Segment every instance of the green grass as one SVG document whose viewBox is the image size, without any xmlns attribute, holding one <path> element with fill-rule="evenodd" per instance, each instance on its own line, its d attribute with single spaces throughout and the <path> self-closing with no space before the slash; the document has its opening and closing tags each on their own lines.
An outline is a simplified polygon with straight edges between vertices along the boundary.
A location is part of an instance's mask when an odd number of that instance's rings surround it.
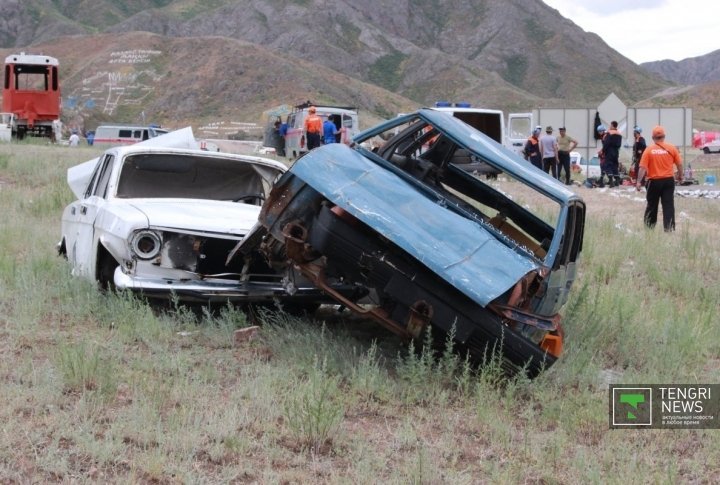
<svg viewBox="0 0 720 485">
<path fill-rule="evenodd" d="M 401 76 L 403 68 L 403 63 L 408 56 L 394 49 L 391 54 L 385 55 L 377 59 L 371 66 L 369 70 L 368 77 L 370 81 L 391 91 L 397 90 L 402 80 Z"/>
<path fill-rule="evenodd" d="M 36 482 L 133 483 L 137 482 L 380 483 L 640 483 L 715 482 L 720 479 L 720 434 L 716 431 L 672 431 L 608 430 L 608 383 L 714 383 L 720 374 L 720 328 L 716 322 L 720 298 L 720 248 L 717 244 L 717 201 L 678 200 L 678 208 L 694 220 L 681 222 L 674 234 L 645 230 L 641 224 L 642 203 L 606 198 L 587 190 L 589 213 L 579 275 L 564 311 L 565 353 L 553 367 L 533 381 L 503 378 L 491 348 L 484 368 L 475 370 L 448 343 L 438 352 L 425 339 L 410 348 L 376 325 L 347 313 L 321 312 L 313 320 L 265 310 L 257 314 L 262 326 L 256 340 L 237 346 L 233 344 L 233 330 L 251 325 L 244 313 L 232 308 L 200 315 L 178 306 L 162 311 L 126 294 L 102 294 L 92 283 L 70 277 L 67 263 L 55 254 L 62 209 L 73 198 L 65 182 L 65 169 L 98 155 L 96 150 L 27 143 L 0 146 L 0 331 L 0 482 Z M 605 215 L 607 203 L 616 204 L 612 217 Z"/>
</svg>

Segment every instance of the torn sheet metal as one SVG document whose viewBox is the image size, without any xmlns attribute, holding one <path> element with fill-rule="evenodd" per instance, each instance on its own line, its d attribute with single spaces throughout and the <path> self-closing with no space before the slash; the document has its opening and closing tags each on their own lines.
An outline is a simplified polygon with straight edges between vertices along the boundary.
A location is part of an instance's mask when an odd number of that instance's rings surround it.
<svg viewBox="0 0 720 485">
<path fill-rule="evenodd" d="M 505 292 L 527 273 L 538 268 L 538 264 L 521 256 L 499 241 L 480 225 L 438 205 L 435 201 L 419 196 L 416 188 L 342 144 L 334 144 L 309 153 L 294 164 L 292 172 L 328 199 L 389 239 L 476 302 L 484 306 Z"/>
</svg>

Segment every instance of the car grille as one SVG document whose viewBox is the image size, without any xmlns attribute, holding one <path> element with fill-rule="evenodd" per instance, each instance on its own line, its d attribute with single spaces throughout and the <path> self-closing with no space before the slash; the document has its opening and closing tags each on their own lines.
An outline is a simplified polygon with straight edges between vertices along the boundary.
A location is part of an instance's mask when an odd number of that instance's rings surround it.
<svg viewBox="0 0 720 485">
<path fill-rule="evenodd" d="M 234 239 L 213 238 L 202 236 L 165 232 L 163 238 L 162 266 L 189 271 L 205 275 L 225 273 L 237 273 L 241 272 L 243 261 L 239 257 L 227 267 L 226 262 L 228 255 L 237 243 Z"/>
</svg>

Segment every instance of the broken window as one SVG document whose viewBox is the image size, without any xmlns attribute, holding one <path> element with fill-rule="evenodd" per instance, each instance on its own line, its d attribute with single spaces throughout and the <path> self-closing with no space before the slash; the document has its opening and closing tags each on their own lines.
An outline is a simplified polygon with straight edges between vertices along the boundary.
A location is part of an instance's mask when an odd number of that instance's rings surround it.
<svg viewBox="0 0 720 485">
<path fill-rule="evenodd" d="M 15 90 L 38 91 L 47 91 L 49 87 L 49 83 L 50 71 L 48 66 L 40 65 L 14 65 L 15 83 Z"/>
<path fill-rule="evenodd" d="M 174 154 L 143 154 L 126 157 L 122 167 L 117 190 L 117 198 L 185 198 L 215 200 L 243 201 L 248 198 L 263 199 L 268 192 L 277 174 L 276 170 L 238 162 L 234 160 L 218 158 L 211 159 L 193 156 L 181 156 Z"/>
</svg>

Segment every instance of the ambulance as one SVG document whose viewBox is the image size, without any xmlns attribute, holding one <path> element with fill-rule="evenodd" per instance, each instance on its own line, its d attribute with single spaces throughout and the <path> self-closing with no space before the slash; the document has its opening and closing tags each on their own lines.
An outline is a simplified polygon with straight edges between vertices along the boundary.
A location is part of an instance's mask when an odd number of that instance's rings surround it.
<svg viewBox="0 0 720 485">
<path fill-rule="evenodd" d="M 93 144 L 98 145 L 129 145 L 150 139 L 160 135 L 168 133 L 168 130 L 162 128 L 156 125 L 139 126 L 129 125 L 100 125 L 94 132 Z"/>
<path fill-rule="evenodd" d="M 287 131 L 285 137 L 285 152 L 287 157 L 291 159 L 295 159 L 307 152 L 307 145 L 303 128 L 305 120 L 309 114 L 309 110 L 310 106 L 315 106 L 317 115 L 321 117 L 323 121 L 327 120 L 329 114 L 338 131 L 342 131 L 336 137 L 336 142 L 341 143 L 349 143 L 355 134 L 359 133 L 358 110 L 356 107 L 325 106 L 317 104 L 313 104 L 308 102 L 295 106 L 286 118 L 287 126 Z"/>
</svg>

